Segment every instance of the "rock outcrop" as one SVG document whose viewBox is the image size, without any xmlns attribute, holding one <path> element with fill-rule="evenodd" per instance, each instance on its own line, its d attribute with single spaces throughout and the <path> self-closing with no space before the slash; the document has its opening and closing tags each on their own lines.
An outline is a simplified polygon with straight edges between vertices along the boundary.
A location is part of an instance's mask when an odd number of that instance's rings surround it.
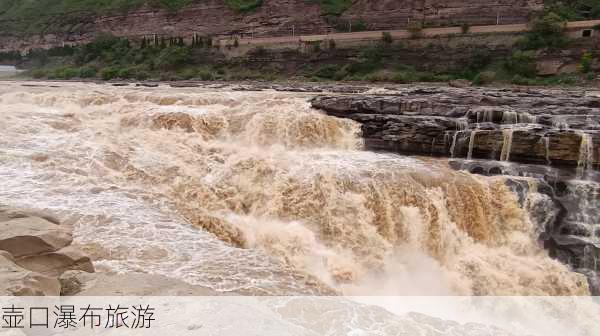
<svg viewBox="0 0 600 336">
<path fill-rule="evenodd" d="M 210 296 L 219 295 L 216 291 L 204 287 L 191 285 L 181 281 L 158 275 L 148 274 L 116 274 L 96 273 L 91 259 L 71 244 L 72 236 L 70 229 L 50 214 L 32 210 L 15 209 L 0 206 L 0 296 L 48 296 L 71 295 L 98 296 L 114 295 L 139 296 L 151 295 L 172 296 Z"/>
<path fill-rule="evenodd" d="M 600 96 L 598 92 L 522 89 L 442 88 L 410 88 L 386 95 L 351 95 L 321 96 L 313 99 L 312 106 L 334 116 L 352 119 L 362 124 L 362 131 L 367 149 L 409 154 L 451 157 L 450 167 L 482 175 L 506 175 L 507 184 L 519 198 L 522 206 L 530 212 L 531 217 L 539 226 L 540 241 L 553 257 L 569 265 L 575 270 L 586 275 L 593 295 L 600 295 L 600 171 Z M 509 176 L 529 177 L 529 181 Z M 531 177 L 537 182 L 532 188 Z"/>
<path fill-rule="evenodd" d="M 23 257 L 56 251 L 70 244 L 72 240 L 70 232 L 64 227 L 50 222 L 40 217 L 27 217 L 12 219 L 0 223 L 0 249 L 9 252 L 16 258 Z"/>
<path fill-rule="evenodd" d="M 471 88 L 417 88 L 402 90 L 396 94 L 384 95 L 324 96 L 315 98 L 312 102 L 313 107 L 323 110 L 330 115 L 352 119 L 362 124 L 362 131 L 368 149 L 413 154 L 475 159 L 487 159 L 580 168 L 584 170 L 597 169 L 600 165 L 600 97 L 589 95 L 584 92 L 541 90 L 502 90 Z"/>
<path fill-rule="evenodd" d="M 57 218 L 49 214 L 37 211 L 0 207 L 0 295 L 15 295 L 20 296 L 45 295 L 56 296 L 60 294 L 61 288 L 58 276 L 68 270 L 83 270 L 89 272 L 94 272 L 94 268 L 89 258 L 85 256 L 71 245 L 72 239 L 70 228 L 62 225 Z"/>
<path fill-rule="evenodd" d="M 12 257 L 8 252 L 0 251 L 0 296 L 38 296 L 42 295 L 47 296 L 54 296 L 59 295 L 61 286 L 58 279 L 43 275 L 23 268 L 17 265 Z"/>
</svg>

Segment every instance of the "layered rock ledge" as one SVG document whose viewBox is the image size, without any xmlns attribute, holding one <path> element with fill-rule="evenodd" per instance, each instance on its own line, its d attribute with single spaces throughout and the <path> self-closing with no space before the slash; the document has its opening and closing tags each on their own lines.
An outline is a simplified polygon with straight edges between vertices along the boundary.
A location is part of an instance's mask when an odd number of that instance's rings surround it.
<svg viewBox="0 0 600 336">
<path fill-rule="evenodd" d="M 452 168 L 482 175 L 507 175 L 506 183 L 539 226 L 540 240 L 551 256 L 569 265 L 575 270 L 586 275 L 593 295 L 600 295 L 600 158 L 600 91 L 588 92 L 579 90 L 503 89 L 433 87 L 391 88 L 389 94 L 321 95 L 312 100 L 312 106 L 333 116 L 351 119 L 361 124 L 366 149 L 412 155 L 448 157 Z M 538 194 L 537 202 L 525 201 L 530 193 Z M 535 187 L 525 180 L 510 176 L 527 177 L 536 180 Z"/>
<path fill-rule="evenodd" d="M 600 165 L 600 93 L 590 93 L 583 91 L 516 89 L 441 88 L 415 88 L 400 90 L 396 94 L 378 95 L 353 95 L 321 96 L 312 100 L 312 106 L 334 116 L 349 118 L 361 123 L 367 149 L 413 154 L 473 159 L 487 159 L 587 169 L 598 169 Z"/>
</svg>

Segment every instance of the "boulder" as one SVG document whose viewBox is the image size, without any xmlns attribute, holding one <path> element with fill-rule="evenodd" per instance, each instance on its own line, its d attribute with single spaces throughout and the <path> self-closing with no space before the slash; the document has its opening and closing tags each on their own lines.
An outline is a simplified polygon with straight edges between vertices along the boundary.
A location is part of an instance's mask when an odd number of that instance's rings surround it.
<svg viewBox="0 0 600 336">
<path fill-rule="evenodd" d="M 4 251 L 0 251 L 0 296 L 59 296 L 61 287 L 58 279 L 27 270 L 17 265 L 11 255 Z"/>
<path fill-rule="evenodd" d="M 538 61 L 536 65 L 536 69 L 537 75 L 542 76 L 549 76 L 558 74 L 563 64 L 562 60 L 558 59 L 553 59 L 549 60 L 544 60 Z"/>
<path fill-rule="evenodd" d="M 15 262 L 21 267 L 47 275 L 52 276 L 58 276 L 68 270 L 79 270 L 92 273 L 95 271 L 92 263 L 89 257 L 85 255 L 79 250 L 72 246 L 68 246 L 56 251 L 20 258 Z"/>
<path fill-rule="evenodd" d="M 36 255 L 56 251 L 70 244 L 72 240 L 72 236 L 69 230 L 63 226 L 58 225 L 43 218 L 39 217 L 19 217 L 0 222 L 0 249 L 8 252 L 16 258 L 27 256 Z"/>
<path fill-rule="evenodd" d="M 96 296 L 212 296 L 219 295 L 219 293 L 209 288 L 191 285 L 179 280 L 160 275 L 138 273 L 118 274 L 94 273 L 88 273 L 80 271 L 67 271 L 60 278 L 62 289 L 61 295 Z"/>
<path fill-rule="evenodd" d="M 58 225 L 60 223 L 57 217 L 50 213 L 38 210 L 30 209 L 22 209 L 24 208 L 17 209 L 6 207 L 0 205 L 0 222 L 8 221 L 8 220 L 21 218 L 32 217 L 39 217 L 44 219 L 50 222 Z"/>
</svg>

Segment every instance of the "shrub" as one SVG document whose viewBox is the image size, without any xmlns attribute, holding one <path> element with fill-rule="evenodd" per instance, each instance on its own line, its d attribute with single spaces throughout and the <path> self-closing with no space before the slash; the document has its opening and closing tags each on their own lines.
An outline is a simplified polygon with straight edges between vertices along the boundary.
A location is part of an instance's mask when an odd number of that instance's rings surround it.
<svg viewBox="0 0 600 336">
<path fill-rule="evenodd" d="M 135 79 L 140 80 L 145 80 L 149 78 L 150 78 L 150 74 L 147 71 L 143 70 L 138 70 L 134 75 Z"/>
<path fill-rule="evenodd" d="M 122 68 L 118 70 L 117 75 L 118 78 L 125 79 L 132 77 L 133 77 L 133 74 L 135 71 L 136 70 L 130 67 L 125 67 L 127 68 Z"/>
<path fill-rule="evenodd" d="M 525 78 L 522 76 L 517 74 L 516 76 L 515 74 L 511 80 L 512 85 L 513 84 L 520 85 L 532 85 L 533 82 L 527 78 Z"/>
<path fill-rule="evenodd" d="M 461 30 L 463 34 L 467 34 L 470 30 L 470 25 L 467 23 L 463 23 L 461 26 Z"/>
<path fill-rule="evenodd" d="M 44 69 L 35 69 L 30 72 L 31 76 L 36 79 L 46 78 L 48 76 L 48 72 Z"/>
<path fill-rule="evenodd" d="M 525 36 L 520 46 L 524 49 L 537 49 L 544 48 L 557 49 L 565 46 L 568 41 L 567 37 L 564 35 L 565 21 L 555 13 L 550 12 L 543 15 L 545 16 L 535 18 L 531 23 L 531 29 Z"/>
<path fill-rule="evenodd" d="M 411 39 L 412 38 L 419 38 L 422 36 L 423 26 L 421 22 L 417 22 L 413 21 L 408 25 L 407 30 L 409 31 Z"/>
<path fill-rule="evenodd" d="M 239 42 L 238 38 L 235 38 L 233 45 L 234 48 L 238 48 L 239 46 Z"/>
<path fill-rule="evenodd" d="M 584 52 L 580 60 L 580 62 L 578 66 L 578 70 L 583 73 L 589 73 L 591 70 L 592 63 L 593 59 L 592 58 L 592 54 L 589 52 Z"/>
<path fill-rule="evenodd" d="M 309 47 L 310 52 L 317 53 L 321 52 L 321 42 L 323 41 L 310 41 L 308 42 L 310 49 Z"/>
<path fill-rule="evenodd" d="M 211 81 L 215 79 L 215 76 L 210 70 L 206 69 L 201 69 L 197 72 L 197 76 L 202 80 L 207 81 Z"/>
<path fill-rule="evenodd" d="M 97 72 L 98 71 L 94 68 L 90 66 L 84 66 L 79 69 L 79 76 L 82 78 L 92 78 L 96 76 Z"/>
<path fill-rule="evenodd" d="M 336 44 L 335 40 L 331 39 L 328 42 L 329 49 L 332 50 L 336 49 Z"/>
<path fill-rule="evenodd" d="M 105 67 L 107 68 L 103 68 L 100 72 L 100 77 L 104 80 L 110 80 L 118 77 L 118 76 L 120 69 L 117 67 Z"/>
<path fill-rule="evenodd" d="M 53 79 L 71 79 L 79 76 L 79 72 L 78 69 L 69 67 L 61 67 L 63 68 L 58 68 L 53 70 L 49 75 L 49 77 Z"/>
<path fill-rule="evenodd" d="M 335 79 L 335 76 L 337 72 L 341 70 L 338 65 L 325 65 L 318 69 L 313 75 L 315 77 L 323 79 Z"/>
<path fill-rule="evenodd" d="M 179 74 L 179 75 L 182 79 L 189 80 L 194 78 L 197 76 L 197 72 L 194 70 L 196 69 L 189 68 L 182 70 Z"/>
<path fill-rule="evenodd" d="M 522 77 L 531 77 L 535 75 L 536 71 L 536 64 L 535 60 L 534 53 L 530 51 L 523 51 L 517 50 L 505 61 L 504 65 L 507 71 L 511 72 L 510 73 L 518 75 Z"/>
<path fill-rule="evenodd" d="M 264 0 L 225 0 L 226 5 L 237 12 L 249 12 L 254 10 L 258 8 L 262 5 L 263 1 Z"/>
<path fill-rule="evenodd" d="M 324 15 L 338 16 L 348 9 L 352 4 L 352 0 L 318 0 L 321 6 L 321 10 Z"/>
<path fill-rule="evenodd" d="M 359 19 L 359 20 L 353 23 L 351 22 L 352 31 L 355 32 L 359 32 L 368 30 L 368 27 L 365 21 L 361 19 Z"/>
<path fill-rule="evenodd" d="M 473 79 L 473 81 L 472 81 L 474 85 L 482 85 L 489 84 L 495 81 L 496 77 L 496 73 L 492 71 L 485 71 L 478 73 Z"/>
<path fill-rule="evenodd" d="M 413 72 L 396 72 L 392 77 L 392 81 L 396 83 L 407 84 L 407 83 L 411 83 L 417 81 L 417 78 Z"/>
<path fill-rule="evenodd" d="M 157 67 L 165 69 L 171 68 L 182 65 L 189 60 L 190 50 L 186 47 L 175 46 L 171 46 L 161 50 L 156 59 L 155 63 Z"/>
<path fill-rule="evenodd" d="M 387 44 L 391 44 L 393 41 L 393 39 L 391 33 L 387 32 L 383 32 L 382 35 L 382 42 Z"/>
</svg>

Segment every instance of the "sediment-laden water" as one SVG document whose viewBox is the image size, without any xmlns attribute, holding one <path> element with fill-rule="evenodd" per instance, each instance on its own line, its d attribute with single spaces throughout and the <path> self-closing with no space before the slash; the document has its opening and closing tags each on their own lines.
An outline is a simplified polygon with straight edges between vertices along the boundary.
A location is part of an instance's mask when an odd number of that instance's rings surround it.
<svg viewBox="0 0 600 336">
<path fill-rule="evenodd" d="M 22 87 L 17 83 L 0 84 L 0 182 L 0 203 L 52 209 L 75 227 L 75 242 L 93 257 L 102 271 L 159 273 L 221 290 L 260 294 L 339 293 L 349 295 L 382 294 L 465 295 L 588 295 L 586 278 L 553 259 L 536 243 L 540 227 L 524 208 L 537 201 L 533 192 L 527 202 L 520 202 L 508 188 L 503 177 L 484 177 L 450 169 L 445 160 L 422 159 L 362 151 L 358 123 L 328 116 L 310 108 L 308 93 L 239 92 L 222 89 L 120 88 L 89 84 L 65 84 L 55 88 Z"/>
</svg>

